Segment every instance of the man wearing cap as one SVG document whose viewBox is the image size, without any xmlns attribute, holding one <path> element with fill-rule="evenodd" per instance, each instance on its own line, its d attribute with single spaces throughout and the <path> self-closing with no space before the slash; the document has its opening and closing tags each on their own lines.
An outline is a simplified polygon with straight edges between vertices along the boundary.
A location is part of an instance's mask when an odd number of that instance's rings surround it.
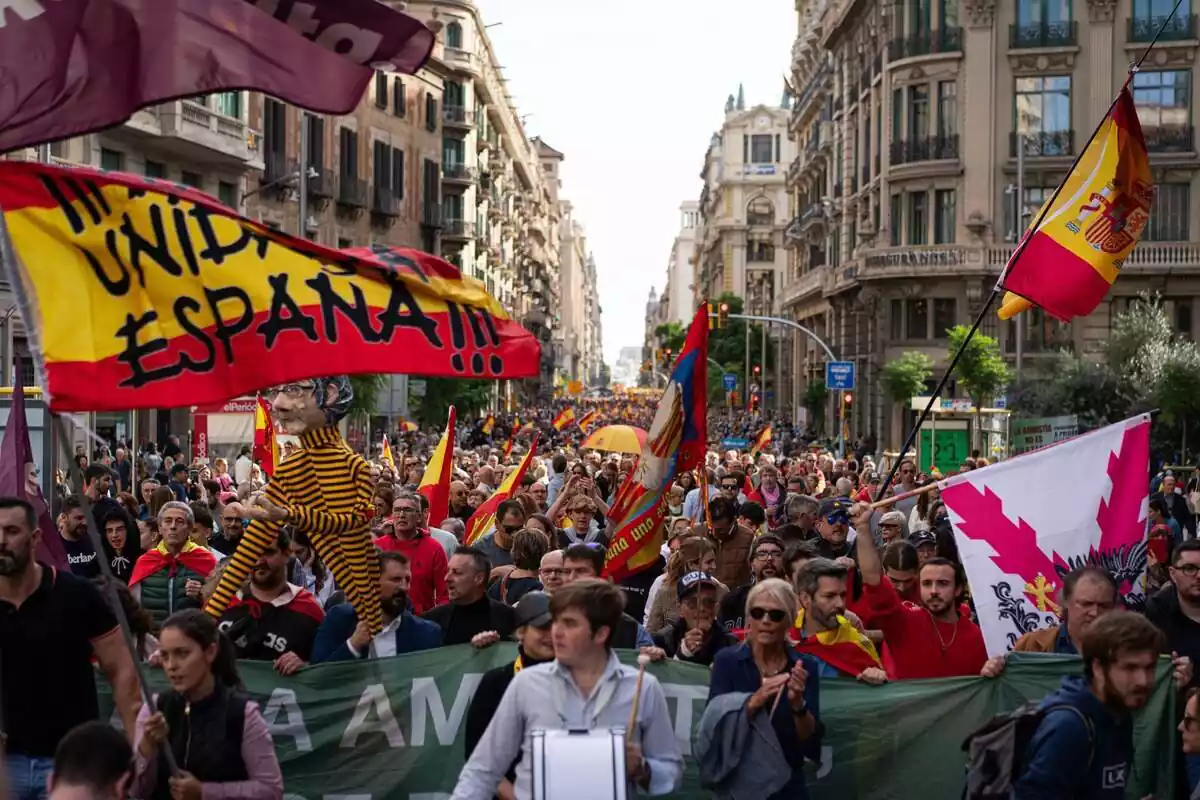
<svg viewBox="0 0 1200 800">
<path fill-rule="evenodd" d="M 668 657 L 710 667 L 717 652 L 723 648 L 737 644 L 737 639 L 716 622 L 717 597 L 720 586 L 712 575 L 697 571 L 686 574 L 677 582 L 677 593 L 679 600 L 680 618 L 671 625 L 653 634 L 654 643 L 664 650 Z"/>
<path fill-rule="evenodd" d="M 823 499 L 818 507 L 815 525 L 820 538 L 816 542 L 820 556 L 832 560 L 846 557 L 855 559 L 853 540 L 849 538 L 850 523 L 848 513 L 851 503 L 849 498 L 841 497 Z"/>
<path fill-rule="evenodd" d="M 911 535 L 908 542 L 916 549 L 918 556 L 918 565 L 922 565 L 932 558 L 936 555 L 936 536 L 932 533 L 928 531 L 919 531 Z"/>
<path fill-rule="evenodd" d="M 469 759 L 492 719 L 506 691 L 517 673 L 527 667 L 552 661 L 554 656 L 551 628 L 550 596 L 544 592 L 533 591 L 524 594 L 514 607 L 517 628 L 515 633 L 518 643 L 518 656 L 513 662 L 490 670 L 483 675 L 467 710 L 464 741 L 465 745 L 465 757 Z M 513 763 L 497 790 L 497 796 L 511 797 L 519 757 Z"/>
<path fill-rule="evenodd" d="M 902 512 L 892 510 L 883 514 L 879 522 L 879 534 L 884 546 L 894 541 L 903 540 L 906 526 L 906 518 Z"/>
</svg>

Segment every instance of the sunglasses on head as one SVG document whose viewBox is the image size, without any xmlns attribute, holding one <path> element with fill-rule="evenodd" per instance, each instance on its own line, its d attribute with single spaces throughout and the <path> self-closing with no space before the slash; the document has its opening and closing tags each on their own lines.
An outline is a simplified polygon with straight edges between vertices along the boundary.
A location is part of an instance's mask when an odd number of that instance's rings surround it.
<svg viewBox="0 0 1200 800">
<path fill-rule="evenodd" d="M 755 620 L 762 620 L 765 616 L 775 623 L 779 623 L 785 620 L 787 613 L 781 609 L 766 609 L 759 607 L 755 607 L 750 610 L 750 616 Z"/>
</svg>

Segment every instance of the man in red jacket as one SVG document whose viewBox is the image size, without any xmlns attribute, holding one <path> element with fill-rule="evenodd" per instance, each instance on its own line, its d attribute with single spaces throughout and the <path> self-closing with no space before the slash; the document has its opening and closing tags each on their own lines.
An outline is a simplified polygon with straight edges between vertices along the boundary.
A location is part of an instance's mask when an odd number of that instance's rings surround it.
<svg viewBox="0 0 1200 800">
<path fill-rule="evenodd" d="M 420 524 L 422 517 L 420 499 L 416 493 L 405 491 L 398 493 L 393 503 L 393 518 L 390 525 L 385 526 L 385 534 L 374 539 L 374 544 L 379 550 L 404 553 L 411 567 L 411 585 L 409 589 L 409 597 L 414 615 L 421 615 L 438 605 L 448 602 L 447 583 L 448 561 L 445 550 Z"/>
<path fill-rule="evenodd" d="M 934 557 L 920 565 L 918 575 L 920 603 L 904 602 L 890 582 L 884 580 L 882 563 L 870 532 L 871 510 L 867 504 L 858 503 L 850 511 L 857 532 L 856 547 L 858 565 L 862 575 L 864 593 L 871 611 L 870 626 L 882 630 L 890 659 L 888 673 L 898 679 L 938 678 L 978 674 L 987 659 L 986 649 L 981 631 L 971 619 L 968 607 L 959 602 L 965 581 L 960 568 L 948 559 Z"/>
</svg>

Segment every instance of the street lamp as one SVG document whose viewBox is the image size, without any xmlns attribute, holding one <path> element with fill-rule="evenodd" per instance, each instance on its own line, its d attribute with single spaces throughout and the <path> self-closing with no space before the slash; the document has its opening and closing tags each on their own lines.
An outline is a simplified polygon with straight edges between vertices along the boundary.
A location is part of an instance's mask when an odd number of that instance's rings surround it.
<svg viewBox="0 0 1200 800">
<path fill-rule="evenodd" d="M 299 182 L 301 175 L 298 169 L 273 181 L 260 185 L 256 188 L 242 195 L 239 202 L 239 208 L 244 214 L 247 200 L 254 195 L 259 194 L 263 191 L 280 185 L 291 186 Z M 320 176 L 315 168 L 309 165 L 304 177 L 309 181 Z"/>
</svg>

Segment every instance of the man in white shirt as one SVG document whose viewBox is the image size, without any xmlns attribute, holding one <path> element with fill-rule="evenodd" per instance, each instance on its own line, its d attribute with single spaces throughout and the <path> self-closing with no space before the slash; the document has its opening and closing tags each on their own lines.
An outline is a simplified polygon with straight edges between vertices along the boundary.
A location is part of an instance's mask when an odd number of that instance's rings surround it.
<svg viewBox="0 0 1200 800">
<path fill-rule="evenodd" d="M 608 643 L 612 632 L 621 622 L 624 604 L 620 590 L 605 581 L 583 578 L 557 590 L 550 602 L 555 661 L 526 668 L 514 677 L 486 731 L 460 775 L 451 800 L 490 800 L 518 754 L 522 756 L 517 766 L 513 792 L 516 800 L 530 800 L 533 790 L 531 733 L 541 730 L 577 730 L 623 728 L 628 724 L 639 670 L 621 665 Z M 625 766 L 629 794 L 667 795 L 679 787 L 683 771 L 682 750 L 675 736 L 662 688 L 653 674 L 644 675 L 636 722 L 626 739 Z"/>
</svg>

